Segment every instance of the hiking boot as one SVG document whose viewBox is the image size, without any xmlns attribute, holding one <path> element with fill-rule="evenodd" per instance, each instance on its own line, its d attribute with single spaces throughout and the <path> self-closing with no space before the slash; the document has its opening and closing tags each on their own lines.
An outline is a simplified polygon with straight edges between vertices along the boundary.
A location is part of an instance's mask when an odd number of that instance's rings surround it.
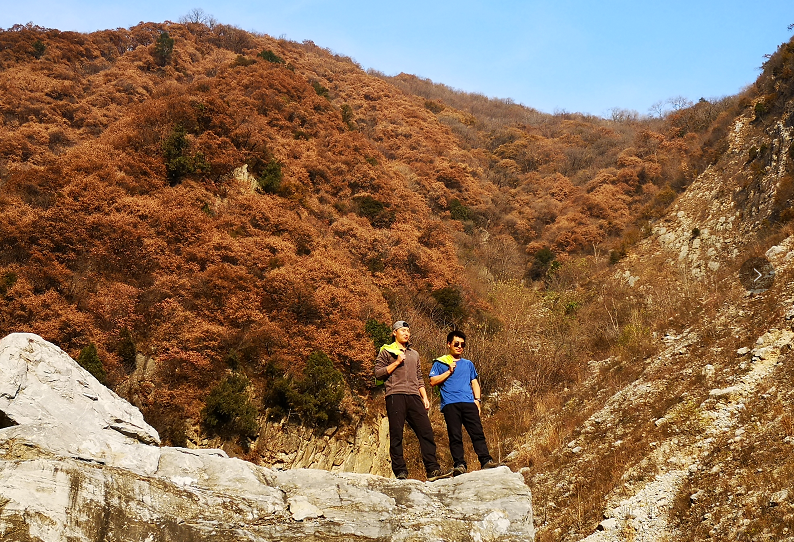
<svg viewBox="0 0 794 542">
<path fill-rule="evenodd" d="M 480 467 L 482 470 L 495 468 L 501 466 L 501 464 L 497 462 L 492 459 L 490 459 Z"/>
<path fill-rule="evenodd" d="M 408 477 L 408 473 L 403 471 L 396 474 L 396 479 L 401 480 L 406 480 Z"/>
<path fill-rule="evenodd" d="M 427 474 L 427 481 L 432 482 L 442 479 L 452 477 L 453 473 L 452 471 L 446 472 L 442 472 L 439 468 Z"/>
<path fill-rule="evenodd" d="M 453 469 L 453 476 L 458 476 L 466 473 L 467 471 L 467 466 L 464 464 L 458 464 L 460 465 L 456 465 Z"/>
</svg>

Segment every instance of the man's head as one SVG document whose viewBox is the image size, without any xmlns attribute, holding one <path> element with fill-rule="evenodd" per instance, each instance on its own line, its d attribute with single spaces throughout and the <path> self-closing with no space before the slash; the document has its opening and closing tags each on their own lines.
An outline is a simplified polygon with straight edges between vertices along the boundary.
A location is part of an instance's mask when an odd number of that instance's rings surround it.
<svg viewBox="0 0 794 542">
<path fill-rule="evenodd" d="M 399 320 L 393 324 L 392 329 L 393 335 L 396 341 L 404 345 L 407 344 L 410 338 L 410 333 L 409 326 L 407 322 L 403 320 Z"/>
<path fill-rule="evenodd" d="M 448 349 L 451 354 L 456 357 L 460 357 L 462 354 L 465 347 L 466 339 L 466 334 L 459 330 L 452 330 L 447 336 L 447 343 Z"/>
</svg>

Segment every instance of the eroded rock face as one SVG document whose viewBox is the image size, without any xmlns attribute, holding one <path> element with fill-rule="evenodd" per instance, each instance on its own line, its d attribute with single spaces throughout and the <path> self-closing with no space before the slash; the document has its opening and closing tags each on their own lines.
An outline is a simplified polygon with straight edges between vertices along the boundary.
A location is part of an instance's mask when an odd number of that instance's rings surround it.
<svg viewBox="0 0 794 542">
<path fill-rule="evenodd" d="M 458 540 L 462 541 L 533 540 L 534 534 L 530 492 L 521 476 L 504 467 L 431 483 L 395 480 L 368 474 L 335 473 L 306 469 L 276 471 L 229 457 L 222 451 L 159 447 L 157 433 L 143 421 L 139 411 L 102 386 L 58 348 L 32 334 L 13 334 L 0 341 L 0 410 L 5 428 L 0 431 L 0 539 L 27 541 L 72 540 L 76 541 L 267 540 Z"/>
<path fill-rule="evenodd" d="M 0 342 L 0 408 L 11 422 L 17 424 L 50 423 L 81 431 L 94 432 L 112 431 L 132 438 L 146 444 L 160 444 L 159 434 L 145 422 L 139 410 L 104 386 L 59 348 L 32 334 L 18 333 L 9 335 Z"/>
<path fill-rule="evenodd" d="M 256 446 L 260 462 L 268 467 L 281 470 L 301 468 L 318 469 L 336 472 L 348 472 L 374 474 L 387 477 L 391 475 L 391 468 L 388 450 L 388 418 L 384 415 L 378 423 L 361 423 L 354 433 L 317 436 L 312 429 L 299 426 L 291 426 L 275 422 L 264 422 Z"/>
</svg>

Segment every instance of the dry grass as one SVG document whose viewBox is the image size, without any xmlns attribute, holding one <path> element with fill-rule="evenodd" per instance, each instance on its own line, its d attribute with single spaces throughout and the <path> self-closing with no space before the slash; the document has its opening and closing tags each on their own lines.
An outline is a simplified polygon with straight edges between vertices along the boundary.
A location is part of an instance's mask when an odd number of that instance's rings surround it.
<svg viewBox="0 0 794 542">
<path fill-rule="evenodd" d="M 653 438 L 681 439 L 701 435 L 706 421 L 700 414 L 698 406 L 707 396 L 709 388 L 731 384 L 735 375 L 741 374 L 740 361 L 733 353 L 740 346 L 749 346 L 775 322 L 781 321 L 785 286 L 791 278 L 784 271 L 774 287 L 763 295 L 746 298 L 743 290 L 731 282 L 727 269 L 719 281 L 703 284 L 680 282 L 689 296 L 678 298 L 678 303 L 661 304 L 657 319 L 644 321 L 658 329 L 679 319 L 692 321 L 697 316 L 694 328 L 700 339 L 682 355 L 673 357 L 663 370 L 668 374 L 643 374 L 643 380 L 654 382 L 655 388 L 666 388 L 662 397 L 646 411 L 649 420 L 664 415 L 668 422 L 657 429 L 638 430 L 642 423 L 635 424 L 635 449 L 624 456 L 625 462 L 601 450 L 585 466 L 575 466 L 570 462 L 548 466 L 546 472 L 563 472 L 568 479 L 581 471 L 585 468 L 602 474 L 590 478 L 589 496 L 576 492 L 576 501 L 568 504 L 576 513 L 561 514 L 540 529 L 539 540 L 565 540 L 565 533 L 587 534 L 592 531 L 605 502 L 602 498 L 619 488 L 625 477 L 611 479 L 607 474 L 625 471 L 648 452 L 642 449 Z M 794 431 L 791 396 L 778 390 L 792 390 L 791 374 L 770 380 L 760 402 L 746 411 L 738 423 L 754 429 L 743 442 L 731 443 L 728 436 L 716 444 L 716 453 L 685 485 L 675 500 L 672 514 L 681 530 L 679 540 L 779 540 L 791 536 L 794 531 L 791 501 L 775 504 L 768 503 L 772 494 L 789 486 L 792 475 L 791 445 L 782 440 Z M 717 366 L 716 381 L 709 382 L 694 369 L 681 381 L 689 368 L 696 369 L 707 363 Z M 555 490 L 541 483 L 535 493 L 536 497 L 553 499 Z M 707 487 L 706 496 L 691 504 L 690 495 Z M 621 365 L 602 366 L 603 381 Z M 639 412 L 643 409 L 641 402 L 632 402 L 632 408 Z M 582 518 L 592 517 L 592 522 L 581 529 Z M 617 438 L 613 427 L 603 438 Z M 620 419 L 619 426 L 633 423 L 627 419 Z M 637 467 L 632 467 L 632 477 L 638 477 Z M 657 287 L 655 292 L 664 294 L 664 288 Z M 599 441 L 593 435 L 588 442 Z"/>
<path fill-rule="evenodd" d="M 726 303 L 735 301 L 742 293 L 716 283 L 729 273 L 725 271 L 710 282 L 694 281 L 685 269 L 668 265 L 663 258 L 652 258 L 631 268 L 631 273 L 643 278 L 633 289 L 609 273 L 591 279 L 587 290 L 574 286 L 574 281 L 535 300 L 543 303 L 543 338 L 555 344 L 561 358 L 571 365 L 572 380 L 547 387 L 538 386 L 525 396 L 517 396 L 506 406 L 499 409 L 487 420 L 514 429 L 513 441 L 524 443 L 513 467 L 530 466 L 529 483 L 533 490 L 536 515 L 544 520 L 538 531 L 538 540 L 568 540 L 591 533 L 601 520 L 607 497 L 631 480 L 652 479 L 659 467 L 646 461 L 651 441 L 697 434 L 704 426 L 697 407 L 708 396 L 708 384 L 699 370 L 714 357 L 713 347 L 718 341 L 735 340 L 729 331 L 708 331 L 705 347 L 693 346 L 657 365 L 654 361 L 668 344 L 660 340 L 666 333 L 681 334 L 688 323 L 700 320 L 697 336 L 710 329 L 709 323 Z M 613 413 L 610 421 L 584 429 L 583 422 L 619 390 L 641 377 L 644 382 L 653 382 L 654 394 L 629 397 Z M 572 315 L 563 309 L 573 299 L 581 300 Z M 651 422 L 665 415 L 672 421 L 658 428 Z M 606 359 L 594 370 L 588 370 L 589 359 Z M 572 453 L 569 441 L 584 449 L 578 454 Z"/>
<path fill-rule="evenodd" d="M 717 443 L 714 453 L 707 457 L 699 470 L 691 475 L 676 498 L 672 516 L 679 531 L 680 540 L 783 540 L 794 535 L 794 496 L 791 492 L 791 481 L 794 477 L 794 457 L 791 444 L 784 439 L 792 433 L 791 421 L 792 395 L 788 392 L 794 385 L 794 371 L 790 367 L 792 359 L 789 355 L 780 372 L 766 382 L 758 395 L 758 400 L 749 403 L 741 421 L 744 432 L 739 440 L 730 432 Z M 789 496 L 784 499 L 772 499 L 781 490 L 789 490 Z M 697 493 L 697 499 L 689 498 Z"/>
</svg>

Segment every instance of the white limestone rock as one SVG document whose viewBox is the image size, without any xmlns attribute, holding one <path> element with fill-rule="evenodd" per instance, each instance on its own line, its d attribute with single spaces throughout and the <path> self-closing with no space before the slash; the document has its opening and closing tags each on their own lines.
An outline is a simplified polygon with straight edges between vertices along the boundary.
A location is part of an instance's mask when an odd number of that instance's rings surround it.
<svg viewBox="0 0 794 542">
<path fill-rule="evenodd" d="M 769 506 L 778 506 L 785 502 L 789 499 L 789 490 L 784 489 L 774 493 L 769 500 Z"/>
<path fill-rule="evenodd" d="M 161 444 L 157 431 L 145 422 L 139 410 L 104 386 L 59 348 L 36 335 L 27 333 L 14 333 L 0 340 L 0 410 L 15 424 L 48 423 L 96 433 L 107 431 L 113 431 L 146 444 Z"/>
<path fill-rule="evenodd" d="M 607 518 L 600 523 L 597 528 L 600 531 L 608 531 L 615 530 L 618 525 L 617 519 L 613 518 Z"/>
<path fill-rule="evenodd" d="M 311 519 L 321 517 L 325 514 L 320 509 L 307 501 L 309 500 L 304 496 L 298 496 L 289 499 L 289 510 L 292 516 L 295 521 L 302 521 L 306 519 Z"/>
<path fill-rule="evenodd" d="M 731 386 L 726 388 L 720 389 L 712 389 L 709 393 L 709 397 L 714 398 L 720 398 L 733 395 L 739 393 L 742 389 L 738 386 Z"/>
</svg>

